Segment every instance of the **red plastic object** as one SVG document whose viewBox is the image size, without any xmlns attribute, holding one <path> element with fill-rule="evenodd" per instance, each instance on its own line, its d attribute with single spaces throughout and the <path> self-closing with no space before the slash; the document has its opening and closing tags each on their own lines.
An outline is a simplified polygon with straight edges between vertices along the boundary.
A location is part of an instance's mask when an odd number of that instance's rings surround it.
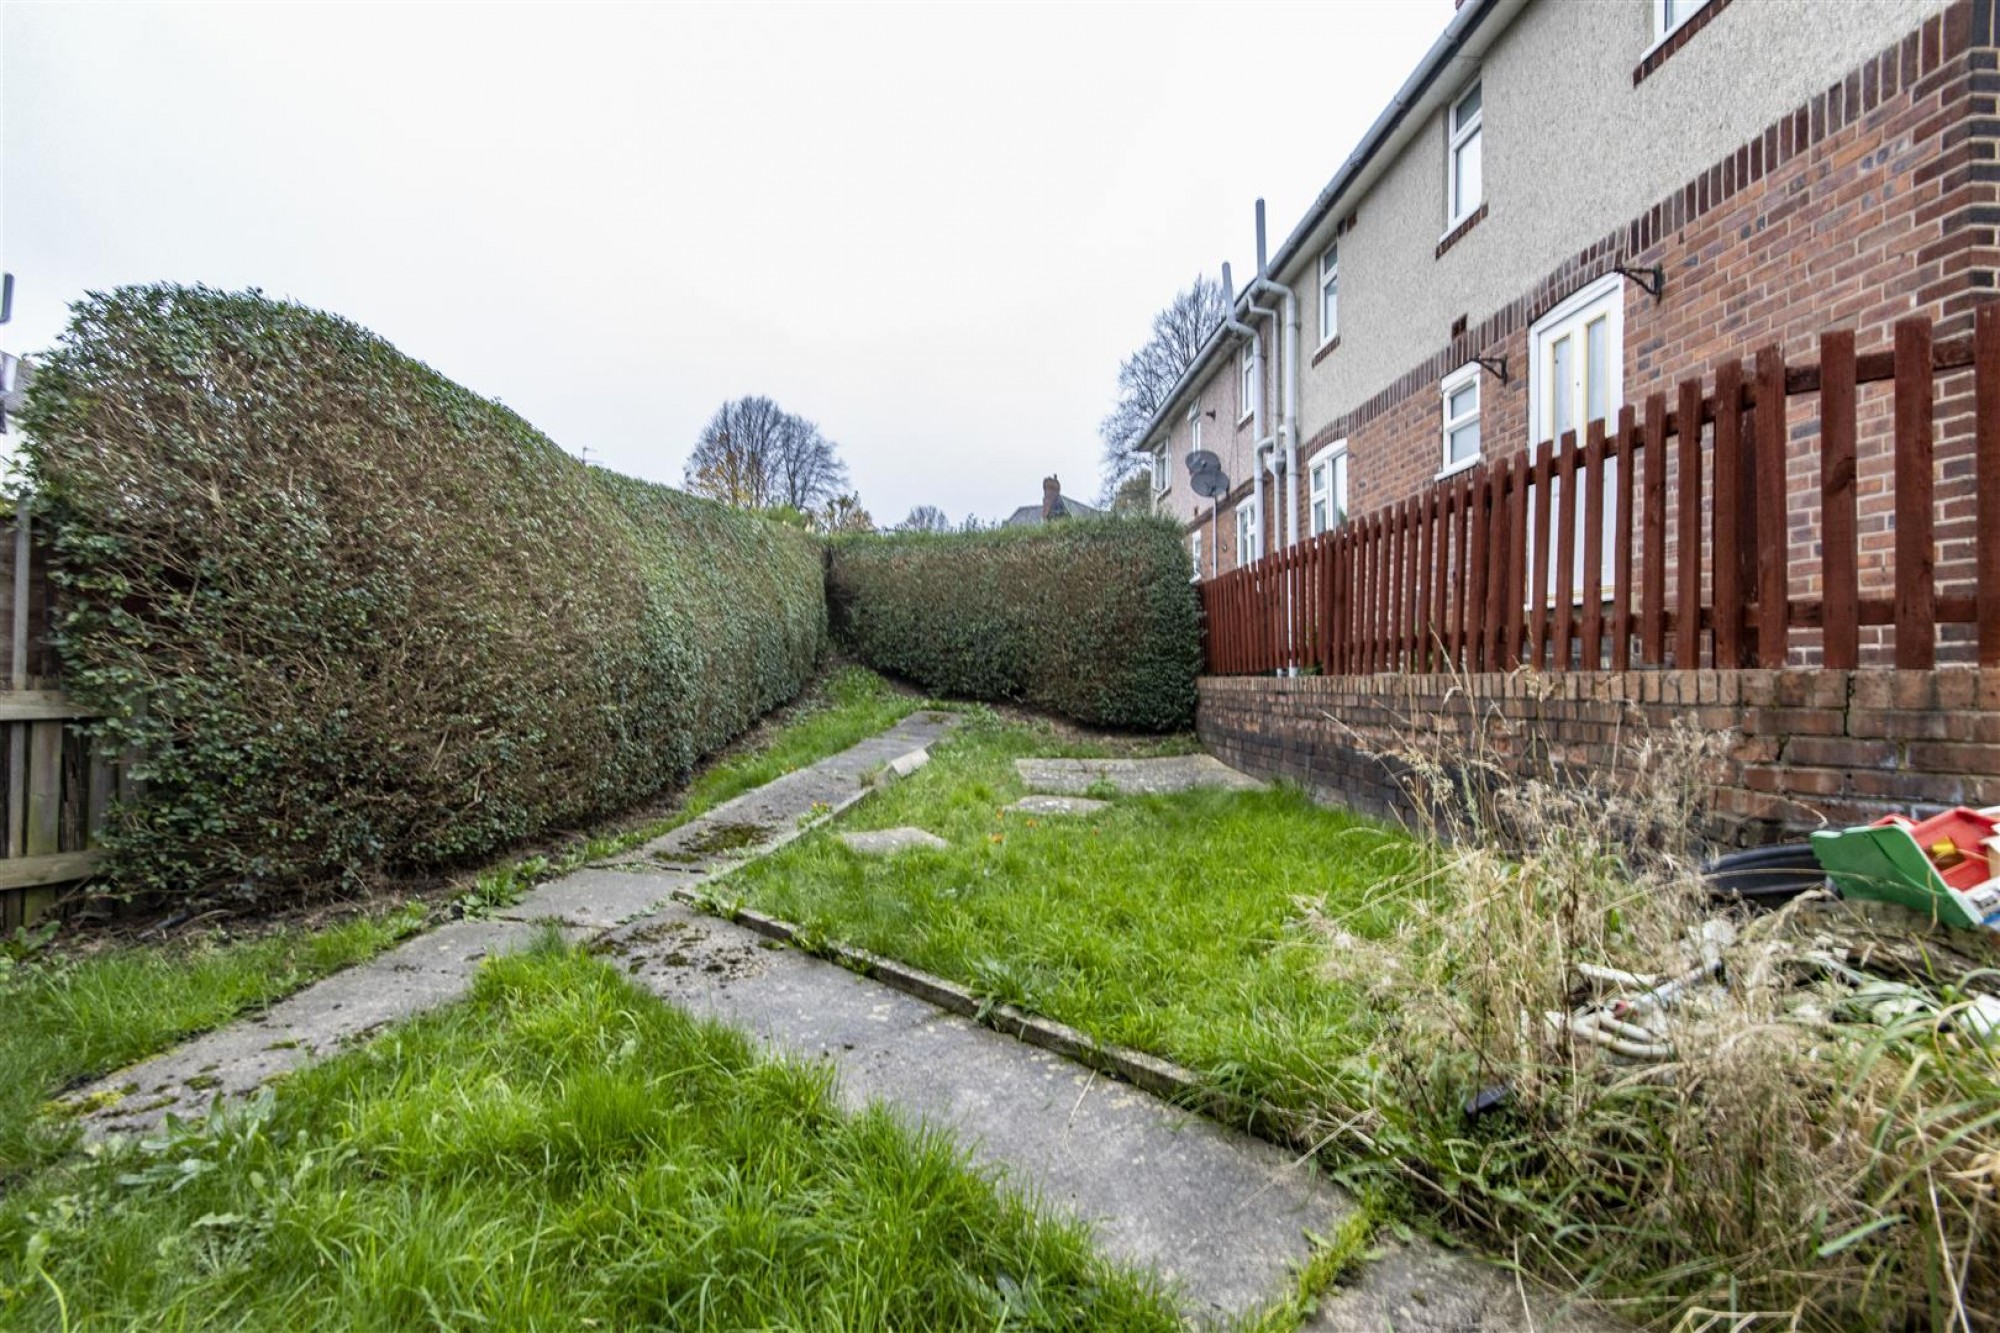
<svg viewBox="0 0 2000 1333">
<path fill-rule="evenodd" d="M 2000 817 L 1959 806 L 1918 822 L 1904 816 L 1890 815 L 1875 822 L 1875 827 L 1899 826 L 1907 830 L 1946 885 L 1962 892 L 1995 877 L 1983 843 L 2000 833 Z M 1956 849 L 1959 857 L 1950 865 L 1939 865 L 1934 846 L 1948 840 Z"/>
</svg>

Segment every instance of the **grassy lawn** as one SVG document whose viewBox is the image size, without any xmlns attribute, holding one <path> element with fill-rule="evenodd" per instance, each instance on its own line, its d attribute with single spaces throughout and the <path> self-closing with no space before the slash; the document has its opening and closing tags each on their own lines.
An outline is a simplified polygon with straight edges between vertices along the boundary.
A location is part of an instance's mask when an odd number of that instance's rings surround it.
<svg viewBox="0 0 2000 1333">
<path fill-rule="evenodd" d="M 1316 807 L 1296 791 L 1122 799 L 1096 817 L 1027 818 L 1000 810 L 1023 793 L 1011 761 L 1031 755 L 1088 756 L 1103 750 L 1066 742 L 1051 730 L 978 714 L 935 754 L 931 764 L 842 820 L 847 829 L 917 825 L 948 839 L 952 847 L 877 860 L 855 856 L 826 833 L 805 839 L 738 873 L 723 892 L 824 936 L 897 957 L 1110 1040 L 1173 1058 L 1204 1074 L 1221 1091 L 1290 1108 L 1317 1107 L 1379 1030 L 1380 1006 L 1321 975 L 1324 941 L 1303 923 L 1302 902 L 1364 939 L 1390 933 L 1403 916 L 1401 901 L 1378 886 L 1393 881 L 1422 894 L 1424 852 L 1406 836 L 1365 820 Z"/>
<path fill-rule="evenodd" d="M 291 930 L 227 945 L 206 941 L 155 948 L 120 948 L 86 956 L 0 965 L 0 1179 L 1 1183 L 64 1152 L 74 1137 L 69 1124 L 40 1113 L 43 1103 L 80 1079 L 104 1073 L 283 997 L 305 984 L 378 953 L 421 926 L 422 912 L 408 911 L 359 917 L 319 931 Z"/>
<path fill-rule="evenodd" d="M 759 1058 L 745 1038 L 661 1004 L 597 960 L 553 942 L 483 967 L 468 999 L 287 1080 L 277 1095 L 235 1120 L 46 1172 L 0 1205 L 0 1323 L 11 1327 L 504 1328 L 1176 1328 L 1179 1322 L 1162 1292 L 1097 1257 L 1080 1228 L 1044 1220 L 970 1170 L 949 1142 L 902 1128 L 881 1110 L 844 1114 L 823 1068 Z"/>
</svg>

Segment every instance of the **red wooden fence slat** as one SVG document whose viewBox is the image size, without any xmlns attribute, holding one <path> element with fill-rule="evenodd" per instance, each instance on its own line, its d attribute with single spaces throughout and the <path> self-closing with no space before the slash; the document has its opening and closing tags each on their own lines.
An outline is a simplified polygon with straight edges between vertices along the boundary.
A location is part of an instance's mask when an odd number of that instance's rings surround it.
<svg viewBox="0 0 2000 1333">
<path fill-rule="evenodd" d="M 1676 653 L 1674 666 L 1682 670 L 1697 669 L 1701 664 L 1702 550 L 1702 392 L 1700 379 L 1692 378 L 1680 382 L 1677 420 L 1678 504 L 1678 532 Z"/>
<path fill-rule="evenodd" d="M 1620 408 L 1615 453 L 1616 487 L 1614 491 L 1613 604 L 1610 631 L 1612 636 L 1610 669 L 1623 672 L 1631 666 L 1633 545 L 1634 512 L 1633 507 L 1636 438 L 1637 430 L 1635 409 L 1629 404 Z"/>
<path fill-rule="evenodd" d="M 1849 669 L 1858 665 L 1859 617 L 1856 474 L 1856 377 L 1854 336 L 1851 330 L 1826 333 L 1820 340 L 1820 441 L 1822 628 L 1822 661 L 1827 669 Z"/>
<path fill-rule="evenodd" d="M 1508 523 L 1510 513 L 1507 489 L 1511 479 L 1511 457 L 1504 457 L 1497 461 L 1490 474 L 1488 490 L 1489 527 L 1484 626 L 1482 645 L 1487 671 L 1501 671 L 1504 658 L 1506 608 L 1505 601 L 1507 562 L 1512 540 Z"/>
<path fill-rule="evenodd" d="M 1398 504 L 1392 509 L 1393 549 L 1392 575 L 1389 585 L 1389 633 L 1387 670 L 1395 671 L 1404 669 L 1402 652 L 1406 631 L 1402 590 L 1406 569 L 1410 562 L 1408 512 L 1406 504 Z"/>
<path fill-rule="evenodd" d="M 1533 482 L 1534 494 L 1534 533 L 1530 591 L 1531 598 L 1529 660 L 1534 669 L 1542 670 L 1548 661 L 1548 642 L 1547 638 L 1551 507 L 1551 491 L 1555 442 L 1545 440 L 1536 451 Z"/>
<path fill-rule="evenodd" d="M 1761 348 L 1756 357 L 1757 406 L 1755 410 L 1756 546 L 1758 602 L 1757 661 L 1762 668 L 1783 667 L 1788 653 L 1789 574 L 1788 551 L 1787 424 L 1784 357 L 1778 345 Z"/>
<path fill-rule="evenodd" d="M 1512 483 L 1509 497 L 1508 542 L 1505 587 L 1505 642 L 1500 665 L 1503 670 L 1515 670 L 1521 663 L 1525 594 L 1525 566 L 1528 531 L 1527 514 L 1527 497 L 1531 479 L 1532 453 L 1524 448 L 1516 456 L 1510 468 Z"/>
<path fill-rule="evenodd" d="M 1577 512 L 1576 479 L 1578 452 L 1575 431 L 1564 433 L 1558 445 L 1556 479 L 1559 493 L 1555 535 L 1556 539 L 1554 629 L 1551 647 L 1551 670 L 1570 671 L 1572 658 L 1573 583 L 1575 570 L 1576 516 Z"/>
<path fill-rule="evenodd" d="M 1434 531 L 1431 519 L 1431 491 L 1427 488 L 1414 497 L 1418 538 L 1417 561 L 1416 613 L 1413 670 L 1420 673 L 1431 670 L 1431 599 L 1433 583 L 1432 575 L 1434 559 Z"/>
<path fill-rule="evenodd" d="M 1902 669 L 1930 669 L 1935 661 L 1935 605 L 1933 519 L 1933 380 L 1931 371 L 1932 331 L 1928 318 L 1912 317 L 1898 321 L 1895 327 L 1894 453 L 1895 557 L 1895 665 Z"/>
<path fill-rule="evenodd" d="M 1605 423 L 1599 419 L 1587 423 L 1583 479 L 1584 538 L 1580 669 L 1594 672 L 1602 668 L 1604 515 Z"/>
<path fill-rule="evenodd" d="M 1433 566 L 1434 576 L 1432 592 L 1431 641 L 1429 649 L 1430 671 L 1445 670 L 1449 638 L 1448 604 L 1451 549 L 1448 498 L 1444 488 L 1434 483 L 1429 489 L 1430 524 L 1433 530 Z"/>
<path fill-rule="evenodd" d="M 1467 572 L 1463 584 L 1467 606 L 1465 619 L 1466 631 L 1465 669 L 1472 674 L 1486 670 L 1484 647 L 1486 577 L 1490 567 L 1490 525 L 1487 489 L 1490 474 L 1483 462 L 1468 474 L 1466 489 L 1471 530 Z"/>
<path fill-rule="evenodd" d="M 1665 661 L 1666 395 L 1656 391 L 1647 398 L 1644 449 L 1645 473 L 1643 535 L 1643 566 L 1641 600 L 1641 660 L 1644 665 L 1657 666 Z"/>
<path fill-rule="evenodd" d="M 1743 666 L 1742 632 L 1744 595 L 1742 537 L 1744 508 L 1749 499 L 1743 485 L 1741 410 L 1742 363 L 1739 358 L 1729 358 L 1717 370 L 1715 405 L 1714 479 L 1715 493 L 1712 524 L 1713 578 L 1714 665 L 1718 670 Z"/>
<path fill-rule="evenodd" d="M 1404 602 L 1403 625 L 1404 670 L 1416 672 L 1420 645 L 1419 581 L 1422 564 L 1420 511 L 1416 497 L 1412 496 L 1404 504 L 1406 542 L 1405 577 L 1402 593 Z"/>
<path fill-rule="evenodd" d="M 1976 613 L 1978 662 L 1984 667 L 2000 666 L 2000 307 L 1989 302 L 1978 306 L 1974 338 L 1975 386 L 1975 455 L 1973 473 L 1975 480 Z"/>
</svg>

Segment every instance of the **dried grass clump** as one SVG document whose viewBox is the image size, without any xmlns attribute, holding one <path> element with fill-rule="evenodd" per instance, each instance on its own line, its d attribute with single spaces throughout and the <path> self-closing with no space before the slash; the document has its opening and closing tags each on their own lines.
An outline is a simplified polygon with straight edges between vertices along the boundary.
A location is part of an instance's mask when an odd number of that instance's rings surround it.
<svg viewBox="0 0 2000 1333">
<path fill-rule="evenodd" d="M 1735 918 L 1733 940 L 1720 948 L 1722 983 L 1699 986 L 1659 1024 L 1670 1058 L 1631 1061 L 1577 1036 L 1565 1020 L 1599 998 L 1644 988 L 1603 984 L 1601 968 L 1665 979 L 1701 965 L 1703 930 L 1723 914 L 1709 904 L 1696 865 L 1702 793 L 1726 740 L 1682 725 L 1621 739 L 1623 779 L 1557 765 L 1530 735 L 1495 736 L 1502 724 L 1461 693 L 1455 720 L 1428 719 L 1394 760 L 1440 848 L 1448 888 L 1404 928 L 1396 1017 L 1373 1062 L 1372 1104 L 1335 1112 L 1327 1128 L 1363 1145 L 1422 1205 L 1501 1240 L 1547 1277 L 1604 1296 L 1638 1319 L 1676 1327 L 1987 1328 L 2000 1318 L 2000 1049 L 1950 1024 L 1969 990 L 1999 988 L 2000 975 L 1942 964 L 1985 947 L 1962 936 L 1910 945 L 1921 925 L 1810 897 L 1762 918 Z M 1921 983 L 1938 1004 L 1889 1023 L 1853 1022 L 1853 981 L 1816 958 L 1859 963 Z M 1386 973 L 1382 959 L 1332 948 L 1326 965 L 1345 983 L 1366 985 Z M 1539 755 L 1523 780 L 1521 755 Z"/>
</svg>

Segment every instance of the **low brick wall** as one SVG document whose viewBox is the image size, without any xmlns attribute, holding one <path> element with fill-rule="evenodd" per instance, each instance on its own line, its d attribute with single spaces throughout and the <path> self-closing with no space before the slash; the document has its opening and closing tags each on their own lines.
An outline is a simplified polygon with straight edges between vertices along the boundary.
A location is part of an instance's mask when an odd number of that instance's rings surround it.
<svg viewBox="0 0 2000 1333">
<path fill-rule="evenodd" d="M 1631 777 L 1629 743 L 1680 718 L 1730 737 L 1726 758 L 1717 766 L 1710 810 L 1711 836 L 1723 843 L 1754 844 L 1829 824 L 1846 824 L 1917 806 L 2000 805 L 2000 670 L 1949 668 L 1934 671 L 1858 670 L 1660 671 L 1575 675 L 1204 677 L 1199 681 L 1198 732 L 1202 743 L 1222 760 L 1256 775 L 1292 779 L 1350 807 L 1378 814 L 1400 813 L 1401 790 L 1380 755 L 1394 752 L 1414 728 L 1447 726 L 1468 734 L 1475 714 L 1482 720 L 1492 758 L 1522 774 L 1556 763 L 1607 782 Z"/>
</svg>

